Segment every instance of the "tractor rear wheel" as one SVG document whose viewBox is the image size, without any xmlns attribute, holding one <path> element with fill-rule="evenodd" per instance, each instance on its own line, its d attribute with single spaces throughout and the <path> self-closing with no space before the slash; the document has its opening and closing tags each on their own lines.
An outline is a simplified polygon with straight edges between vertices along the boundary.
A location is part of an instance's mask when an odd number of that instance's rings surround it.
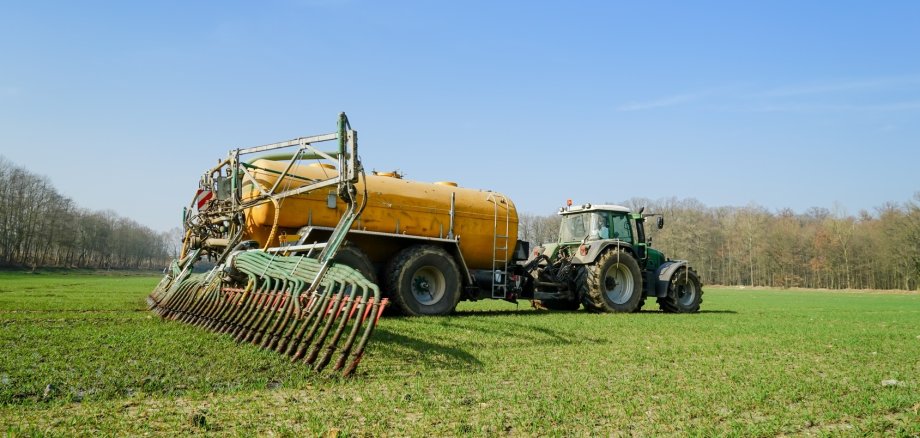
<svg viewBox="0 0 920 438">
<path fill-rule="evenodd" d="M 459 300 L 461 284 L 459 269 L 453 257 L 440 247 L 429 245 L 418 245 L 404 249 L 391 260 L 386 271 L 386 290 L 403 313 L 410 316 L 431 315 L 446 315 L 453 312 Z"/>
<path fill-rule="evenodd" d="M 577 289 L 587 310 L 595 312 L 633 312 L 638 309 L 643 298 L 641 273 L 638 263 L 631 254 L 621 249 L 616 248 L 607 251 L 598 258 L 594 264 L 585 266 L 576 278 Z"/>
<path fill-rule="evenodd" d="M 673 274 L 669 283 L 667 296 L 658 298 L 657 301 L 661 310 L 668 313 L 694 313 L 699 311 L 702 300 L 703 293 L 700 280 L 695 272 L 692 268 L 684 267 Z"/>
</svg>

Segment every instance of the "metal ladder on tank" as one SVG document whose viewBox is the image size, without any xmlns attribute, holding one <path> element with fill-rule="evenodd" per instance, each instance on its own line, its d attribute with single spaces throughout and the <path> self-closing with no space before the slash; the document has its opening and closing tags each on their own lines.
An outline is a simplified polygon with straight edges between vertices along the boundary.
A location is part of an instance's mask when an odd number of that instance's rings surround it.
<svg viewBox="0 0 920 438">
<path fill-rule="evenodd" d="M 503 195 L 492 192 L 487 199 L 494 204 L 493 227 L 493 240 L 491 284 L 491 298 L 503 299 L 507 298 L 508 282 L 506 272 L 509 249 L 510 217 L 510 208 L 507 200 Z M 504 219 L 500 218 L 502 213 L 504 214 Z"/>
</svg>

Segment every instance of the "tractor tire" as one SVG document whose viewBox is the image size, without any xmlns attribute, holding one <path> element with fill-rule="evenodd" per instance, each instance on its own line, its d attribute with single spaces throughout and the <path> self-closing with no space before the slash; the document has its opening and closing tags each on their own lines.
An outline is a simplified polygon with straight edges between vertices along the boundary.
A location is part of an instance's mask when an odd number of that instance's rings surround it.
<svg viewBox="0 0 920 438">
<path fill-rule="evenodd" d="M 373 283 L 377 283 L 377 276 L 374 266 L 366 254 L 357 246 L 346 243 L 341 246 L 332 260 L 335 264 L 342 264 L 350 267 L 356 270 L 360 273 L 367 279 Z"/>
<path fill-rule="evenodd" d="M 594 312 L 633 312 L 638 310 L 643 297 L 642 279 L 639 265 L 633 256 L 624 250 L 615 248 L 607 251 L 598 258 L 593 264 L 585 266 L 576 278 L 577 289 L 587 310 Z"/>
<path fill-rule="evenodd" d="M 694 313 L 699 311 L 702 300 L 703 291 L 700 280 L 695 272 L 692 268 L 685 267 L 680 269 L 672 275 L 668 288 L 668 292 L 667 296 L 658 298 L 657 301 L 661 310 L 667 313 Z"/>
<path fill-rule="evenodd" d="M 418 245 L 404 249 L 391 260 L 386 271 L 386 289 L 396 305 L 405 315 L 411 316 L 434 315 L 446 315 L 453 312 L 460 298 L 461 282 L 460 271 L 453 257 L 440 247 L 429 245 Z"/>
</svg>

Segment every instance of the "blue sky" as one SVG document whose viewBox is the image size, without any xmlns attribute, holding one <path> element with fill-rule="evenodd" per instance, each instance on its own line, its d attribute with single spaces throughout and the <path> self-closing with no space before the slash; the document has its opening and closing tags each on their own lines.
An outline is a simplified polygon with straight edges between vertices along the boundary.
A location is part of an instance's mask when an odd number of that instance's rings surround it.
<svg viewBox="0 0 920 438">
<path fill-rule="evenodd" d="M 771 209 L 844 206 L 851 215 L 889 201 L 904 202 L 920 189 L 920 2 L 519 2 L 377 2 L 354 0 L 294 0 L 253 2 L 4 2 L 0 7 L 0 155 L 50 178 L 61 191 L 89 209 L 110 209 L 161 231 L 178 225 L 181 208 L 191 200 L 200 174 L 230 149 L 332 131 L 338 111 L 345 111 L 360 134 L 362 159 L 369 170 L 400 170 L 410 178 L 424 181 L 453 180 L 464 186 L 497 190 L 513 198 L 521 212 L 549 214 L 571 197 L 577 202 L 621 201 L 633 197 L 693 197 L 711 206 L 759 204 Z"/>
</svg>

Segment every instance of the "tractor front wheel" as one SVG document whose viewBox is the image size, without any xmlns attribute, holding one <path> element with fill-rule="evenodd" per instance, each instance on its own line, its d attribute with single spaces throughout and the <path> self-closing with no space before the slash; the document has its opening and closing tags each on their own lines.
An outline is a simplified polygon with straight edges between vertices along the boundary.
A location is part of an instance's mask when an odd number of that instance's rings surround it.
<svg viewBox="0 0 920 438">
<path fill-rule="evenodd" d="M 637 311 L 643 298 L 641 273 L 638 263 L 631 254 L 621 249 L 612 249 L 607 251 L 596 260 L 594 264 L 586 265 L 578 275 L 576 279 L 576 283 L 579 294 L 586 309 L 595 312 L 632 312 Z"/>
<path fill-rule="evenodd" d="M 429 245 L 419 245 L 404 249 L 393 258 L 388 265 L 386 273 L 387 292 L 403 313 L 410 316 L 431 315 L 446 315 L 453 312 L 459 300 L 461 283 L 459 269 L 453 257 L 440 247 Z"/>
<path fill-rule="evenodd" d="M 657 301 L 661 310 L 668 313 L 694 313 L 699 311 L 702 300 L 703 293 L 700 280 L 694 270 L 687 267 L 684 267 L 673 274 L 670 281 L 667 296 L 658 298 Z"/>
</svg>

